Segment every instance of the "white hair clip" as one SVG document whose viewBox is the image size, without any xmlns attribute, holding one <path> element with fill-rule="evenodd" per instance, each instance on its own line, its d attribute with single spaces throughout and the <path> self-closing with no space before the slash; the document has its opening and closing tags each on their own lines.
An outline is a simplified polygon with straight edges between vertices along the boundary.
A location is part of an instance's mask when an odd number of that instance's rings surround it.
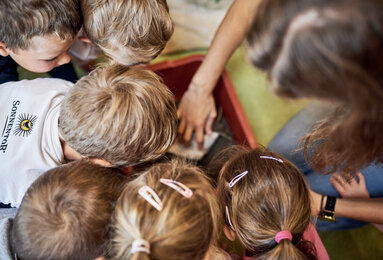
<svg viewBox="0 0 383 260">
<path fill-rule="evenodd" d="M 225 206 L 226 219 L 230 227 L 234 232 L 235 230 L 232 223 L 230 218 L 228 206 Z"/>
<path fill-rule="evenodd" d="M 229 187 L 231 188 L 242 178 L 249 173 L 247 172 L 249 171 L 245 171 L 235 176 L 229 183 Z"/>
<path fill-rule="evenodd" d="M 162 183 L 172 188 L 178 192 L 182 195 L 187 198 L 190 198 L 193 194 L 193 192 L 185 185 L 184 184 L 174 180 L 170 179 L 161 178 L 160 181 Z"/>
<path fill-rule="evenodd" d="M 138 192 L 140 196 L 141 196 L 149 203 L 159 211 L 161 211 L 163 206 L 163 205 L 160 199 L 156 193 L 156 192 L 151 189 L 150 187 L 145 185 L 146 186 L 141 187 Z"/>
<path fill-rule="evenodd" d="M 131 249 L 130 254 L 133 254 L 137 252 L 141 252 L 145 253 L 150 254 L 150 243 L 147 241 L 143 239 L 137 239 L 133 241 Z"/>
<path fill-rule="evenodd" d="M 260 158 L 267 159 L 269 159 L 277 161 L 281 163 L 283 163 L 283 159 L 282 161 L 281 159 L 270 156 L 260 156 Z"/>
</svg>

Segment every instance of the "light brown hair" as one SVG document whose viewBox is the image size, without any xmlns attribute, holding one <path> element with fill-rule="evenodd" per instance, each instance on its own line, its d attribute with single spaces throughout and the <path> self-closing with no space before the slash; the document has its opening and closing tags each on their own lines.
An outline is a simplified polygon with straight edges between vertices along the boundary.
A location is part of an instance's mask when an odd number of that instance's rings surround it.
<svg viewBox="0 0 383 260">
<path fill-rule="evenodd" d="M 31 38 L 35 36 L 42 36 L 56 33 L 61 39 L 74 38 L 82 25 L 82 18 L 80 12 L 80 5 L 78 0 L 8 0 L 6 1 L 0 1 L 0 41 L 5 43 L 6 47 L 12 50 L 21 49 L 25 50 L 29 48 Z"/>
<path fill-rule="evenodd" d="M 230 221 L 227 225 L 231 222 L 237 236 L 247 250 L 255 255 L 257 259 L 301 259 L 314 258 L 315 250 L 309 243 L 302 240 L 302 236 L 310 221 L 310 201 L 308 189 L 304 180 L 303 176 L 293 164 L 280 156 L 261 148 L 250 150 L 239 147 L 233 147 L 221 153 L 231 154 L 231 158 L 224 164 L 219 176 L 218 187 L 218 196 L 222 215 L 226 216 L 226 207 L 228 208 Z M 293 236 L 292 241 L 285 239 L 278 244 L 275 240 L 276 233 L 283 230 L 289 230 Z M 233 178 L 245 171 L 249 172 L 230 188 L 229 184 Z"/>
<path fill-rule="evenodd" d="M 97 45 L 109 56 L 126 65 L 133 65 L 139 63 L 146 63 L 153 59 L 162 51 L 173 32 L 173 25 L 170 16 L 166 0 L 116 0 L 112 1 L 106 0 L 82 0 L 81 2 L 84 19 L 84 28 L 90 40 Z"/>
<path fill-rule="evenodd" d="M 197 168 L 173 162 L 155 165 L 146 172 L 128 184 L 116 205 L 116 210 L 114 216 L 114 236 L 112 242 L 112 255 L 114 259 L 178 259 L 203 259 L 211 245 L 215 243 L 220 218 L 217 200 L 212 186 L 202 172 Z M 149 186 L 157 193 L 163 204 L 163 208 L 160 212 L 138 194 L 138 190 L 145 185 Z M 160 178 L 171 179 L 182 183 L 192 190 L 193 194 L 190 198 L 185 197 L 173 189 L 161 183 Z M 133 241 L 140 238 L 150 242 L 151 254 L 142 253 L 130 254 Z"/>
<path fill-rule="evenodd" d="M 285 0 L 262 1 L 247 38 L 249 56 L 254 65 L 268 72 L 274 91 L 279 95 L 296 98 L 305 97 L 323 99 L 338 105 L 339 109 L 333 116 L 322 122 L 305 137 L 305 156 L 312 162 L 314 169 L 326 172 L 340 170 L 351 173 L 374 161 L 383 162 L 383 95 L 383 36 L 383 2 L 378 0 Z"/>
<path fill-rule="evenodd" d="M 107 160 L 114 166 L 128 166 L 160 157 L 174 142 L 177 129 L 177 117 L 174 96 L 155 73 L 140 67 L 129 68 L 116 64 L 112 64 L 98 68 L 78 81 L 62 102 L 59 123 L 59 131 L 64 141 L 72 148 L 83 156 Z"/>
<path fill-rule="evenodd" d="M 25 195 L 15 218 L 12 232 L 13 244 L 18 259 L 68 260 L 75 259 L 92 260 L 106 253 L 109 245 L 109 226 L 113 209 L 113 204 L 121 193 L 127 178 L 120 174 L 117 169 L 100 167 L 85 161 L 78 161 L 54 168 L 41 175 L 30 187 Z"/>
</svg>

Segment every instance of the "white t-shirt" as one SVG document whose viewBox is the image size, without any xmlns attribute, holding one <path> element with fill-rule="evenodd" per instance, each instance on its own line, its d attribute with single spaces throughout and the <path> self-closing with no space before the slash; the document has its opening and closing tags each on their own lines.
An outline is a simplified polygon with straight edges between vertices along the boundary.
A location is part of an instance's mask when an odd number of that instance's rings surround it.
<svg viewBox="0 0 383 260">
<path fill-rule="evenodd" d="M 73 84 L 69 82 L 59 79 L 43 78 L 45 79 L 26 80 L 15 82 L 8 82 L 0 85 L 0 189 L 0 202 L 17 207 L 21 202 L 23 196 L 28 188 L 37 177 L 47 170 L 61 164 L 64 157 L 58 134 L 58 121 L 60 110 L 60 106 L 65 94 Z"/>
</svg>

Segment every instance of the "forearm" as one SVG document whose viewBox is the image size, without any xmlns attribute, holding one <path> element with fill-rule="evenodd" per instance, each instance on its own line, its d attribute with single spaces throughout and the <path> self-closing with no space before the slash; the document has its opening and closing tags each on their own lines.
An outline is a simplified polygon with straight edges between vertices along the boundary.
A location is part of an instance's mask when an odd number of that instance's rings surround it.
<svg viewBox="0 0 383 260">
<path fill-rule="evenodd" d="M 204 61 L 194 77 L 191 87 L 196 87 L 200 91 L 207 93 L 211 93 L 228 60 L 234 51 L 243 41 L 252 21 L 260 0 L 235 0 L 231 7 L 229 9 L 226 15 L 218 29 L 208 51 Z"/>
<path fill-rule="evenodd" d="M 379 198 L 359 199 L 355 198 L 351 199 L 345 199 L 341 198 L 337 200 L 335 207 L 335 215 L 341 217 L 345 217 L 363 221 L 380 224 L 383 224 L 383 198 Z"/>
</svg>

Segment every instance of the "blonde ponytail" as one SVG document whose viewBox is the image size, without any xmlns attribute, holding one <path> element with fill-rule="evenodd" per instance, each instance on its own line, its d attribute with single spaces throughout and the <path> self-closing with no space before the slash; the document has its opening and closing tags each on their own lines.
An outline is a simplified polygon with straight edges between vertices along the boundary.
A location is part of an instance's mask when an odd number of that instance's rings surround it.
<svg viewBox="0 0 383 260">
<path fill-rule="evenodd" d="M 273 249 L 264 254 L 257 257 L 257 259 L 262 260 L 271 260 L 275 259 L 282 260 L 302 260 L 309 259 L 309 257 L 305 254 L 290 241 L 286 239 L 279 242 Z"/>
</svg>

